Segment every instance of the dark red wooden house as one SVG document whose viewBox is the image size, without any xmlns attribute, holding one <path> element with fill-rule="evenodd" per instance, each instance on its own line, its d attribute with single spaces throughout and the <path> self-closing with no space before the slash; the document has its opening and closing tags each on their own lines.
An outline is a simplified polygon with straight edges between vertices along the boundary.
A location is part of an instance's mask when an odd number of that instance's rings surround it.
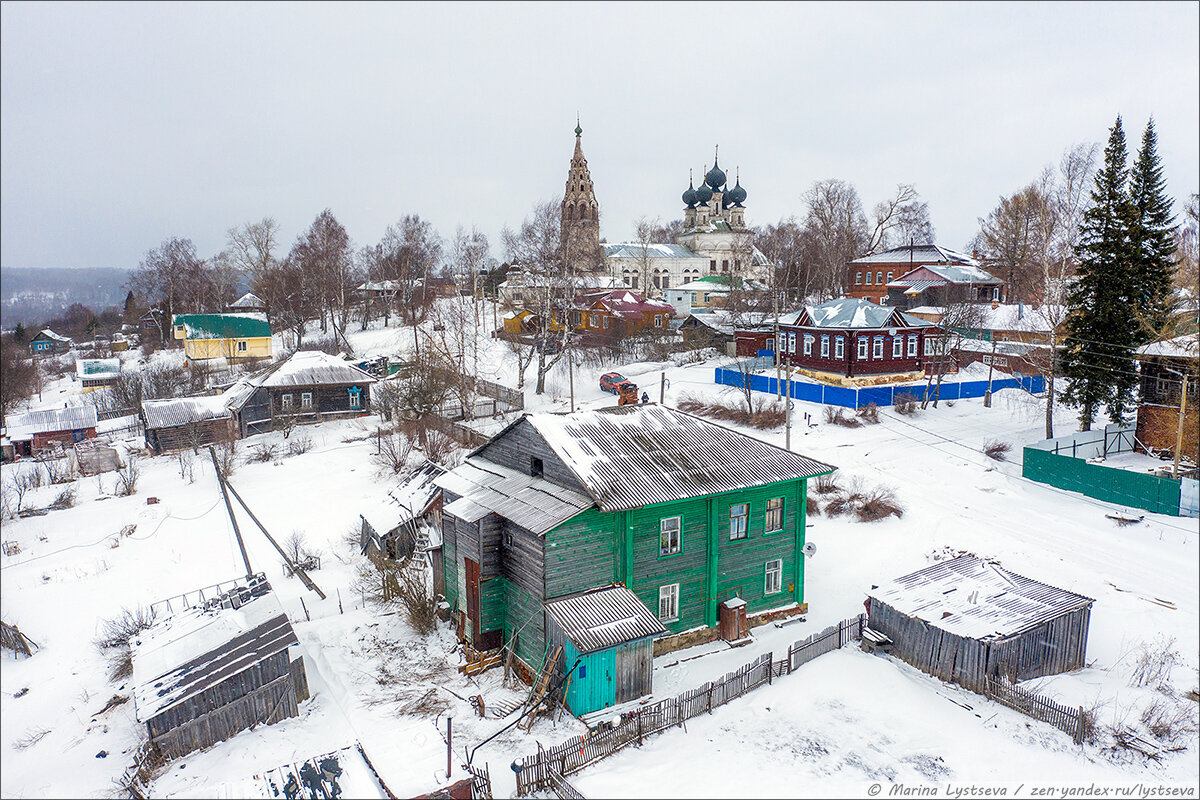
<svg viewBox="0 0 1200 800">
<path fill-rule="evenodd" d="M 780 357 L 782 362 L 801 369 L 834 374 L 847 378 L 919 372 L 923 370 L 927 334 L 935 328 L 934 324 L 890 307 L 880 306 L 863 299 L 839 298 L 801 311 L 780 320 Z"/>
</svg>

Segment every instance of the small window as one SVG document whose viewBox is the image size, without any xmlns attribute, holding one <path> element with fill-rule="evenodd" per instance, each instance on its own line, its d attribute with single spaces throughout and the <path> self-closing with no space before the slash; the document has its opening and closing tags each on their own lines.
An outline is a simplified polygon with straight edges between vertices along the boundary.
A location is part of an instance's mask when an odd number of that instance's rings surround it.
<svg viewBox="0 0 1200 800">
<path fill-rule="evenodd" d="M 313 406 L 313 396 L 311 392 L 305 392 L 301 394 L 301 409 L 311 409 Z"/>
<path fill-rule="evenodd" d="M 769 499 L 766 504 L 765 521 L 765 532 L 769 533 L 783 530 L 783 514 L 784 502 L 782 497 Z"/>
<path fill-rule="evenodd" d="M 788 338 L 788 352 L 795 353 L 796 349 L 796 345 L 797 337 L 795 332 L 790 332 L 787 334 Z"/>
<path fill-rule="evenodd" d="M 830 353 L 830 337 L 826 335 L 821 336 L 821 358 L 828 358 Z"/>
<path fill-rule="evenodd" d="M 542 477 L 544 473 L 543 459 L 536 457 L 530 457 L 530 475 L 534 477 Z"/>
<path fill-rule="evenodd" d="M 935 340 L 928 337 L 926 337 L 924 341 L 924 353 L 926 356 L 933 355 L 935 347 L 934 346 Z"/>
<path fill-rule="evenodd" d="M 723 258 L 722 263 L 722 271 L 727 272 L 729 271 L 729 260 Z"/>
<path fill-rule="evenodd" d="M 876 359 L 881 359 L 883 356 L 883 336 L 874 337 L 873 358 Z"/>
<path fill-rule="evenodd" d="M 602 328 L 607 330 L 610 326 L 610 319 L 607 315 L 602 318 Z"/>
<path fill-rule="evenodd" d="M 781 592 L 782 586 L 782 559 L 776 559 L 765 563 L 765 582 L 764 593 L 768 595 Z"/>
<path fill-rule="evenodd" d="M 883 272 L 881 271 L 876 273 L 876 283 L 879 285 L 883 285 Z"/>
<path fill-rule="evenodd" d="M 717 268 L 717 262 L 714 258 L 710 262 L 710 272 L 716 272 Z"/>
<path fill-rule="evenodd" d="M 865 360 L 868 356 L 868 341 L 867 337 L 859 337 L 858 340 L 857 356 L 859 360 Z"/>
<path fill-rule="evenodd" d="M 873 284 L 873 274 L 870 272 L 866 272 L 866 278 L 865 285 L 869 286 Z"/>
<path fill-rule="evenodd" d="M 892 340 L 893 347 L 892 350 L 892 354 L 893 358 L 899 358 L 903 357 L 903 348 L 904 342 L 902 336 L 895 336 Z"/>
<path fill-rule="evenodd" d="M 749 504 L 735 504 L 730 507 L 730 525 L 729 540 L 735 540 L 747 538 L 749 511 Z"/>
<path fill-rule="evenodd" d="M 855 285 L 862 285 L 862 272 L 856 272 L 855 277 Z"/>
<path fill-rule="evenodd" d="M 915 335 L 909 335 L 908 340 L 908 354 L 909 358 L 918 356 L 918 337 Z"/>
<path fill-rule="evenodd" d="M 654 327 L 662 327 L 662 315 L 655 315 L 654 320 Z"/>
<path fill-rule="evenodd" d="M 678 554 L 681 550 L 681 517 L 677 516 L 660 520 L 660 555 Z"/>
<path fill-rule="evenodd" d="M 679 590 L 680 584 L 677 583 L 660 587 L 659 600 L 659 611 L 658 616 L 661 621 L 676 621 L 679 617 Z"/>
<path fill-rule="evenodd" d="M 595 313 L 589 314 L 589 323 L 590 327 L 595 328 L 600 328 L 600 315 Z"/>
<path fill-rule="evenodd" d="M 285 410 L 289 410 L 293 408 L 293 395 L 289 393 L 281 394 L 281 407 Z"/>
<path fill-rule="evenodd" d="M 764 345 L 764 349 L 773 352 L 775 351 L 775 341 L 773 337 L 766 339 Z"/>
<path fill-rule="evenodd" d="M 844 337 L 838 336 L 835 340 L 835 357 L 839 360 L 844 359 L 845 351 L 845 342 Z"/>
<path fill-rule="evenodd" d="M 804 334 L 803 354 L 807 356 L 811 356 L 815 337 L 811 335 Z"/>
<path fill-rule="evenodd" d="M 237 343 L 237 352 L 246 352 L 248 347 L 248 343 L 244 340 L 239 340 Z"/>
<path fill-rule="evenodd" d="M 889 283 L 890 284 L 893 280 L 893 272 L 888 271 L 890 272 L 887 272 L 887 283 Z"/>
<path fill-rule="evenodd" d="M 361 409 L 361 390 L 356 387 L 350 389 L 348 393 L 349 397 L 349 407 L 352 409 Z"/>
<path fill-rule="evenodd" d="M 994 287 L 992 294 L 992 300 L 997 302 L 1000 298 L 1000 292 L 999 287 Z"/>
</svg>

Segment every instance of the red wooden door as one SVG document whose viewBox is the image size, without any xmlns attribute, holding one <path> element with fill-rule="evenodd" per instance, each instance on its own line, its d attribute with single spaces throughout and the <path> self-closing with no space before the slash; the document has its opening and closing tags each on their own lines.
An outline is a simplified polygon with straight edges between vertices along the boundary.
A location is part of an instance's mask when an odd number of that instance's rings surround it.
<svg viewBox="0 0 1200 800">
<path fill-rule="evenodd" d="M 478 640 L 480 632 L 479 624 L 480 582 L 480 570 L 478 562 L 465 557 L 466 593 L 466 609 L 471 631 L 471 640 L 473 644 Z"/>
</svg>

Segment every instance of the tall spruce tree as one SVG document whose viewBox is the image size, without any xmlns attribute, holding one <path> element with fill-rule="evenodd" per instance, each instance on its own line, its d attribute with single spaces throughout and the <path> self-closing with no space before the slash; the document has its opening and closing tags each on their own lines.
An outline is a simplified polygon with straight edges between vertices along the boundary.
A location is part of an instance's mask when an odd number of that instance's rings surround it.
<svg viewBox="0 0 1200 800">
<path fill-rule="evenodd" d="M 1172 273 L 1175 265 L 1174 252 L 1174 219 L 1171 213 L 1172 201 L 1167 195 L 1162 165 L 1157 152 L 1157 138 L 1152 117 L 1147 124 L 1136 160 L 1130 174 L 1129 192 L 1131 216 L 1130 227 L 1130 243 L 1137 318 L 1141 324 L 1138 340 L 1139 345 L 1155 339 L 1167 323 L 1171 306 Z"/>
<path fill-rule="evenodd" d="M 1104 165 L 1097 174 L 1091 195 L 1092 205 L 1085 213 L 1080 228 L 1078 279 L 1068 295 L 1069 316 L 1062 365 L 1067 384 L 1062 395 L 1063 401 L 1080 409 L 1081 430 L 1089 430 L 1099 410 L 1105 406 L 1112 421 L 1119 422 L 1136 382 L 1133 352 L 1138 343 L 1129 231 L 1132 214 L 1127 194 L 1127 149 L 1121 120 L 1118 115 L 1104 152 Z"/>
</svg>

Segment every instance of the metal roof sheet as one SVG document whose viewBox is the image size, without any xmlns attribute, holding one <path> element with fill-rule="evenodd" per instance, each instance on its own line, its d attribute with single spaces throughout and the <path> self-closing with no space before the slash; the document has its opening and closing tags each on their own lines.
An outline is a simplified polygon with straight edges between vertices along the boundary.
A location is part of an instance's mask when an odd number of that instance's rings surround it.
<svg viewBox="0 0 1200 800">
<path fill-rule="evenodd" d="M 44 329 L 32 338 L 35 340 L 42 336 L 56 341 L 70 343 L 72 340 L 68 337 L 59 334 L 50 329 Z"/>
<path fill-rule="evenodd" d="M 406 476 L 395 489 L 388 492 L 389 497 L 400 506 L 402 512 L 396 524 L 404 524 L 424 514 L 440 494 L 441 490 L 435 483 L 435 479 L 447 471 L 435 462 L 428 461 Z"/>
<path fill-rule="evenodd" d="M 996 641 L 1008 638 L 1092 603 L 1092 599 L 1009 572 L 974 556 L 961 556 L 898 578 L 869 592 L 871 598 L 880 600 L 903 614 L 920 619 L 938 628 L 960 636 L 987 641 Z"/>
<path fill-rule="evenodd" d="M 1139 347 L 1136 351 L 1137 355 L 1145 357 L 1152 356 L 1175 357 L 1195 360 L 1200 354 L 1200 334 L 1189 334 L 1167 340 L 1154 342 Z"/>
<path fill-rule="evenodd" d="M 271 388 L 278 388 L 299 386 L 369 384 L 376 382 L 375 377 L 342 359 L 320 351 L 297 351 L 284 361 L 272 366 L 261 381 L 261 385 Z"/>
<path fill-rule="evenodd" d="M 525 417 L 588 490 L 602 511 L 613 511 L 731 491 L 831 472 L 836 468 L 681 411 L 655 404 L 618 406 L 572 413 L 535 413 Z"/>
<path fill-rule="evenodd" d="M 71 406 L 64 408 L 45 409 L 10 415 L 7 419 L 7 429 L 10 436 L 15 439 L 23 435 L 30 436 L 35 433 L 82 430 L 96 427 L 98 419 L 96 407 L 91 404 Z"/>
<path fill-rule="evenodd" d="M 143 722 L 299 642 L 275 593 L 271 592 L 237 607 L 209 610 L 199 607 L 174 615 L 143 632 L 135 642 L 132 652 L 135 708 L 138 721 Z"/>
<path fill-rule="evenodd" d="M 77 376 L 81 378 L 101 379 L 118 377 L 121 371 L 121 362 L 119 358 L 111 358 L 107 359 L 77 359 L 76 364 Z"/>
<path fill-rule="evenodd" d="M 644 245 L 638 242 L 617 242 L 604 244 L 605 255 L 609 258 L 651 259 L 660 258 L 685 258 L 701 259 L 705 258 L 684 245 L 651 243 Z"/>
<path fill-rule="evenodd" d="M 143 401 L 142 407 L 146 428 L 153 429 L 180 426 L 231 416 L 223 395 L 213 396 L 148 400 Z"/>
<path fill-rule="evenodd" d="M 495 513 L 536 534 L 542 534 L 594 505 L 590 498 L 539 477 L 534 477 L 478 457 L 470 457 L 455 469 L 436 478 L 434 484 L 461 497 L 443 507 L 443 511 L 467 522 L 474 522 L 490 513 Z"/>
<path fill-rule="evenodd" d="M 956 263 L 972 265 L 979 264 L 976 260 L 960 252 L 939 246 L 935 244 L 925 244 L 912 247 L 905 245 L 861 257 L 850 262 L 852 264 L 893 263 L 909 262 L 915 265 L 923 263 Z"/>
<path fill-rule="evenodd" d="M 545 606 L 547 612 L 562 628 L 566 636 L 581 654 L 612 647 L 628 642 L 665 633 L 666 629 L 633 592 L 623 586 L 612 586 L 549 602 Z"/>
<path fill-rule="evenodd" d="M 256 338 L 271 337 L 271 332 L 265 315 L 258 313 L 231 313 L 229 314 L 178 314 L 173 317 L 173 326 L 184 326 L 186 339 L 201 339 Z"/>
</svg>

